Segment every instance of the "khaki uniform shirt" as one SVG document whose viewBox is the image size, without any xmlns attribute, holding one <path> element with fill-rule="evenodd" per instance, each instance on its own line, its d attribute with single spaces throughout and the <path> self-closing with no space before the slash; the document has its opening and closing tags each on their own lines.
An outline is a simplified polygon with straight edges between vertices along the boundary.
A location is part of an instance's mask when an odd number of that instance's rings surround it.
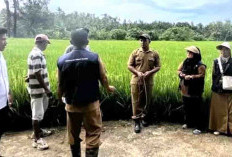
<svg viewBox="0 0 232 157">
<path fill-rule="evenodd" d="M 129 58 L 128 65 L 129 66 L 133 66 L 137 71 L 145 73 L 147 71 L 149 71 L 155 68 L 156 67 L 160 67 L 160 61 L 159 54 L 155 51 L 149 50 L 145 52 L 141 47 L 140 49 L 134 50 L 130 56 Z M 138 84 L 139 80 L 137 76 L 138 75 L 133 74 L 132 77 L 130 84 Z M 153 85 L 153 75 L 152 75 L 145 80 L 147 85 Z"/>
<path fill-rule="evenodd" d="M 67 103 L 65 108 L 67 112 L 89 112 L 95 110 L 100 107 L 100 103 L 98 99 L 97 101 L 92 102 L 88 104 L 82 104 L 80 105 L 76 104 L 74 105 L 68 104 Z M 100 78 L 102 78 L 106 77 L 106 71 L 104 66 L 100 58 L 99 59 L 99 66 L 100 74 Z"/>
</svg>

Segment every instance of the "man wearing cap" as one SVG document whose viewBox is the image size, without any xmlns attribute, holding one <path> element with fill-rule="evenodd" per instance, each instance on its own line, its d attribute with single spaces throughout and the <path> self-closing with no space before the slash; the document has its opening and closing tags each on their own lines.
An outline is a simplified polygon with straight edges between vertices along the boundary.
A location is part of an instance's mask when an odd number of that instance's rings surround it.
<svg viewBox="0 0 232 157">
<path fill-rule="evenodd" d="M 74 48 L 75 50 L 75 46 L 71 44 L 71 45 L 68 46 L 65 50 L 64 54 L 67 53 L 71 52 Z M 89 29 L 85 28 L 79 28 L 87 32 L 88 33 L 89 33 Z M 88 51 L 90 51 L 90 46 L 88 45 L 87 44 L 85 49 Z"/>
<path fill-rule="evenodd" d="M 13 101 L 9 88 L 9 83 L 7 71 L 7 67 L 6 62 L 3 55 L 3 52 L 7 44 L 7 38 L 6 33 L 7 35 L 7 29 L 3 28 L 0 28 L 0 139 L 3 134 L 7 129 L 9 125 L 9 120 L 10 118 L 8 114 L 9 112 L 9 108 L 12 105 Z"/>
<path fill-rule="evenodd" d="M 201 55 L 200 50 L 198 47 L 194 46 L 190 46 L 186 48 L 185 48 L 187 52 L 187 58 L 179 65 L 178 69 L 178 73 L 180 80 L 179 88 L 181 92 L 183 102 L 184 106 L 184 110 L 185 116 L 184 114 L 185 123 L 182 127 L 183 129 L 190 128 L 194 128 L 193 133 L 194 134 L 200 134 L 204 128 L 204 123 L 207 119 L 203 117 L 204 110 L 202 103 L 202 96 L 204 89 L 204 82 L 206 66 L 201 62 Z"/>
<path fill-rule="evenodd" d="M 99 80 L 108 92 L 113 92 L 116 90 L 115 87 L 109 85 L 104 67 L 102 62 L 98 55 L 98 54 L 86 50 L 86 46 L 88 43 L 88 33 L 82 29 L 78 29 L 71 32 L 71 42 L 75 47 L 71 52 L 65 54 L 58 59 L 58 71 L 59 81 L 58 96 L 61 101 L 62 96 L 65 98 L 67 115 L 68 143 L 69 142 L 71 148 L 71 152 L 73 157 L 77 157 L 81 156 L 80 141 L 81 143 L 80 135 L 82 122 L 86 132 L 86 157 L 97 157 L 98 155 L 99 146 L 101 145 L 100 139 L 102 124 L 99 99 Z"/>
<path fill-rule="evenodd" d="M 130 84 L 131 84 L 131 88 L 132 106 L 133 114 L 132 118 L 135 122 L 134 129 L 135 133 L 139 133 L 141 130 L 140 121 L 144 127 L 148 126 L 148 118 L 149 109 L 151 101 L 153 84 L 153 78 L 154 74 L 160 70 L 160 60 L 159 56 L 157 52 L 150 49 L 149 46 L 151 40 L 148 34 L 142 34 L 139 38 L 140 40 L 141 48 L 137 49 L 133 51 L 129 58 L 128 64 L 128 68 L 131 73 L 132 71 L 132 78 Z"/>
<path fill-rule="evenodd" d="M 213 66 L 212 83 L 212 95 L 211 99 L 210 112 L 209 129 L 213 131 L 215 135 L 219 135 L 220 133 L 227 134 L 231 134 L 232 132 L 232 90 L 230 89 L 223 89 L 222 85 L 224 80 L 223 81 L 222 76 L 232 76 L 232 68 L 231 49 L 230 45 L 227 41 L 215 47 L 219 50 L 220 54 L 219 58 L 215 59 L 214 62 Z"/>
<path fill-rule="evenodd" d="M 45 55 L 44 55 L 43 51 L 46 50 L 47 46 L 50 42 L 47 36 L 48 35 L 40 34 L 35 37 L 35 45 L 31 52 L 29 54 L 27 62 L 28 64 L 28 72 L 27 77 L 28 87 L 28 91 L 30 95 L 31 99 L 32 119 L 33 130 L 33 134 L 32 137 L 34 138 L 33 141 L 32 145 L 33 147 L 38 149 L 43 150 L 48 148 L 48 144 L 42 139 L 43 136 L 47 136 L 51 134 L 51 131 L 47 131 L 42 129 L 40 129 L 39 122 L 43 120 L 44 114 L 48 107 L 48 97 L 52 97 L 52 92 L 50 91 L 50 87 L 47 68 Z"/>
</svg>

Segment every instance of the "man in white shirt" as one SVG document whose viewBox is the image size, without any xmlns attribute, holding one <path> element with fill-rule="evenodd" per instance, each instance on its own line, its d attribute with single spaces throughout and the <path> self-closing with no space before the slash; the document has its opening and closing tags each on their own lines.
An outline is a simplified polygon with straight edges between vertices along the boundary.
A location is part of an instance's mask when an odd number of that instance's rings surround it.
<svg viewBox="0 0 232 157">
<path fill-rule="evenodd" d="M 8 128 L 9 124 L 9 118 L 8 111 L 9 113 L 9 108 L 12 105 L 13 101 L 9 88 L 9 82 L 8 78 L 6 62 L 3 55 L 3 52 L 7 44 L 6 39 L 7 39 L 6 34 L 7 34 L 7 30 L 4 28 L 0 28 L 0 139 L 2 135 Z"/>
</svg>

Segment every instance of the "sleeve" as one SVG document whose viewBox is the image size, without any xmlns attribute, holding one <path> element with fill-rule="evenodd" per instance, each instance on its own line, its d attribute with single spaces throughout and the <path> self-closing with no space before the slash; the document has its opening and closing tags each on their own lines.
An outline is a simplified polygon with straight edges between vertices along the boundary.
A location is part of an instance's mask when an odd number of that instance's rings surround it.
<svg viewBox="0 0 232 157">
<path fill-rule="evenodd" d="M 136 50 L 132 52 L 129 58 L 128 62 L 128 66 L 133 66 L 134 68 L 135 64 L 135 54 Z"/>
<path fill-rule="evenodd" d="M 180 63 L 179 67 L 178 65 L 178 70 L 176 71 L 181 72 L 183 68 L 183 63 L 184 62 Z"/>
<path fill-rule="evenodd" d="M 198 67 L 198 74 L 197 75 L 193 75 L 193 78 L 200 78 L 205 77 L 206 66 L 204 65 L 202 65 Z"/>
<path fill-rule="evenodd" d="M 30 70 L 32 70 L 32 73 L 35 73 L 41 70 L 43 65 L 42 64 L 42 59 L 43 61 L 42 55 L 41 55 L 37 53 L 36 53 L 32 56 L 31 57 L 31 61 Z"/>
<path fill-rule="evenodd" d="M 160 58 L 158 52 L 155 52 L 154 58 L 155 60 L 155 67 L 161 67 Z"/>
<path fill-rule="evenodd" d="M 71 52 L 73 49 L 73 45 L 69 45 L 65 50 L 64 54 Z"/>
</svg>

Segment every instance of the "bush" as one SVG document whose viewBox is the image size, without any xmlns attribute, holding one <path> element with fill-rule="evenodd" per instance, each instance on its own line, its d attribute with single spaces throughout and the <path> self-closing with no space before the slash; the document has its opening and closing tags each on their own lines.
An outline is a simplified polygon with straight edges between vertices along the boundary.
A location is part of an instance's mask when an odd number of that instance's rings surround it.
<svg viewBox="0 0 232 157">
<path fill-rule="evenodd" d="M 115 29 L 111 31 L 111 38 L 117 40 L 124 40 L 125 39 L 127 34 L 125 30 L 121 29 Z"/>
<path fill-rule="evenodd" d="M 198 41 L 202 41 L 206 40 L 204 36 L 198 33 L 197 33 L 193 36 L 193 40 Z"/>
<path fill-rule="evenodd" d="M 185 41 L 192 40 L 194 35 L 194 31 L 187 27 L 173 27 L 168 29 L 161 35 L 160 39 L 163 40 L 170 40 L 181 41 Z"/>
<path fill-rule="evenodd" d="M 134 28 L 132 29 L 131 29 L 127 31 L 127 35 L 126 38 L 129 39 L 133 39 L 137 40 L 142 31 L 140 29 Z"/>
<path fill-rule="evenodd" d="M 90 39 L 101 40 L 106 40 L 111 39 L 111 34 L 103 29 L 104 30 L 94 30 L 90 31 L 89 36 Z"/>
</svg>

